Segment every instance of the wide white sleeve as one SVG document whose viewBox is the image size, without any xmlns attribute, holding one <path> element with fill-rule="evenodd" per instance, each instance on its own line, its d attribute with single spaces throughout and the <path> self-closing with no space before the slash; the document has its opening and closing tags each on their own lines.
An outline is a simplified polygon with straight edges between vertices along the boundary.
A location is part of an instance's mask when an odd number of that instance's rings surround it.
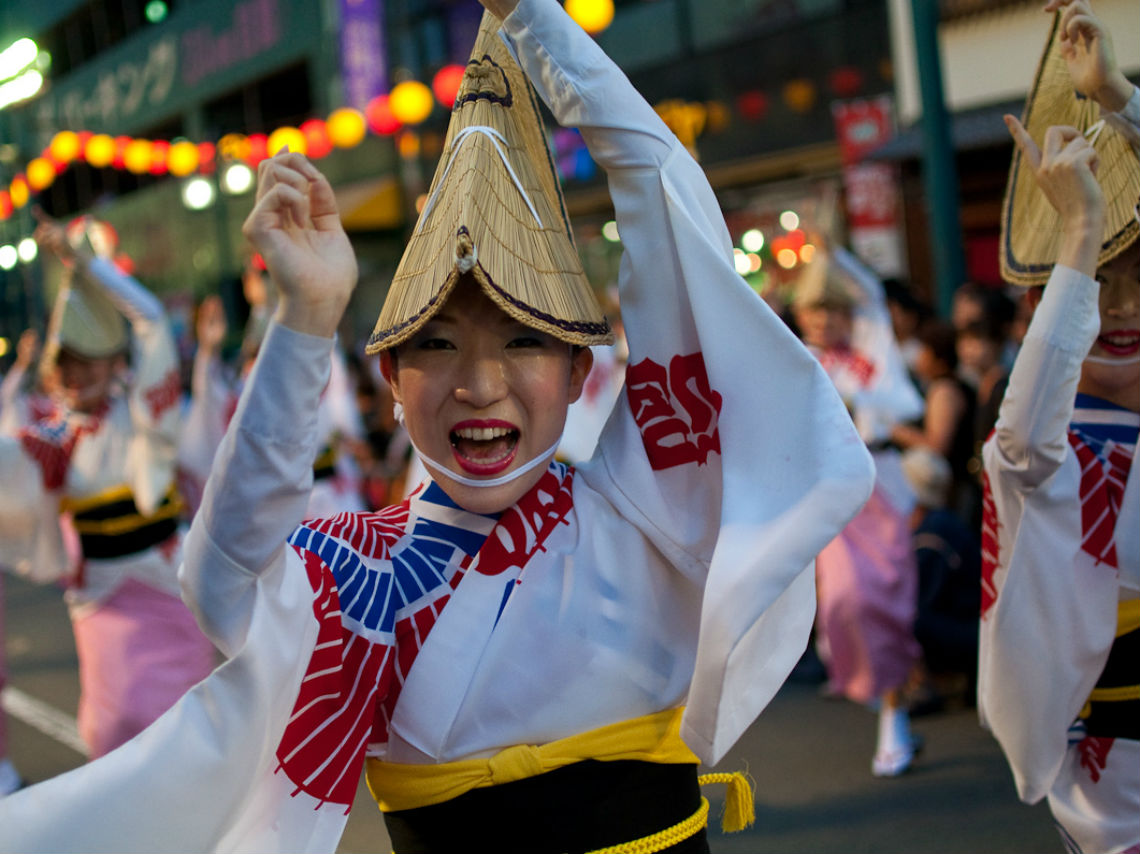
<svg viewBox="0 0 1140 854">
<path fill-rule="evenodd" d="M 1098 284 L 1093 279 L 1065 266 L 1056 265 L 1035 312 L 1014 365 L 993 433 L 984 447 L 985 468 L 1017 483 L 1020 489 L 1031 489 L 1047 480 L 1063 463 L 1068 447 L 1067 431 L 1072 416 L 1081 367 L 1099 331 Z"/>
<path fill-rule="evenodd" d="M 696 667 L 682 730 L 688 744 L 707 762 L 716 762 L 771 698 L 804 649 L 814 614 L 813 557 L 859 509 L 873 486 L 873 465 L 836 391 L 816 361 L 735 271 L 730 237 L 715 196 L 699 166 L 621 72 L 553 0 L 523 0 L 504 22 L 504 31 L 526 73 L 559 122 L 580 129 L 592 156 L 606 170 L 624 252 L 619 275 L 621 310 L 630 350 L 625 387 L 604 429 L 596 454 L 580 473 L 684 573 L 705 588 Z"/>
<path fill-rule="evenodd" d="M 228 655 L 243 645 L 253 607 L 258 577 L 279 569 L 285 559 L 286 539 L 303 519 L 312 483 L 312 466 L 316 451 L 318 398 L 328 379 L 332 340 L 308 335 L 272 324 L 215 458 L 201 505 L 188 534 L 180 577 L 184 596 L 206 634 Z"/>
<path fill-rule="evenodd" d="M 59 494 L 45 489 L 41 467 L 26 453 L 19 438 L 0 434 L 0 568 L 13 571 L 35 582 L 49 582 L 61 579 L 71 567 L 59 522 Z"/>
</svg>

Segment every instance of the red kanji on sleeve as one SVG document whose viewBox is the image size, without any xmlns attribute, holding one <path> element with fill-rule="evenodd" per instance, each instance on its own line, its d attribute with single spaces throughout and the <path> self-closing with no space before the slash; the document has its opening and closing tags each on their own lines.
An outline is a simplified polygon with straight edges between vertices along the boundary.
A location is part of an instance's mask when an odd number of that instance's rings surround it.
<svg viewBox="0 0 1140 854">
<path fill-rule="evenodd" d="M 710 453 L 720 453 L 718 419 L 722 404 L 722 395 L 711 389 L 702 354 L 698 352 L 684 356 L 678 355 L 671 359 L 668 369 L 647 358 L 627 368 L 626 393 L 633 417 L 641 431 L 644 445 L 651 467 L 660 470 L 690 463 L 705 464 Z"/>
</svg>

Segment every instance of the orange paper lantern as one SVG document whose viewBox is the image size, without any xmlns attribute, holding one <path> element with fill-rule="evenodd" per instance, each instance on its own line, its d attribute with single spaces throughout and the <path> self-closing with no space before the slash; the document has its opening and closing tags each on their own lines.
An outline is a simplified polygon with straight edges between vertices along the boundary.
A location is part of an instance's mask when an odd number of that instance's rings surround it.
<svg viewBox="0 0 1140 854">
<path fill-rule="evenodd" d="M 434 98 L 430 89 L 424 84 L 415 80 L 408 80 L 399 84 L 392 89 L 389 98 L 391 110 L 396 119 L 404 124 L 413 125 L 421 123 L 428 118 L 434 106 Z"/>
<path fill-rule="evenodd" d="M 83 152 L 84 157 L 89 165 L 95 168 L 103 168 L 108 166 L 112 163 L 115 153 L 115 143 L 112 137 L 106 134 L 95 134 L 88 140 Z"/>
<path fill-rule="evenodd" d="M 300 125 L 299 131 L 305 136 L 307 152 L 310 158 L 322 158 L 328 155 L 333 147 L 326 124 L 323 120 L 315 118 L 306 121 Z"/>
<path fill-rule="evenodd" d="M 817 96 L 816 86 L 811 81 L 800 77 L 787 82 L 783 89 L 783 95 L 785 102 L 789 108 L 798 113 L 806 113 L 814 106 Z"/>
<path fill-rule="evenodd" d="M 171 174 L 181 178 L 194 172 L 198 167 L 200 160 L 200 154 L 198 146 L 194 143 L 186 140 L 182 140 L 171 145 L 167 155 L 167 166 Z"/>
<path fill-rule="evenodd" d="M 80 155 L 80 142 L 78 134 L 72 131 L 64 130 L 55 134 L 49 145 L 49 152 L 54 159 L 61 163 L 69 163 Z"/>
<path fill-rule="evenodd" d="M 384 94 L 380 94 L 371 99 L 368 103 L 365 111 L 365 115 L 369 127 L 374 133 L 382 135 L 392 135 L 401 128 L 401 122 L 394 115 L 391 108 L 390 97 Z"/>
<path fill-rule="evenodd" d="M 26 180 L 24 174 L 18 174 L 12 180 L 9 187 L 9 192 L 12 205 L 16 209 L 22 208 L 28 203 L 30 196 L 29 188 Z"/>
<path fill-rule="evenodd" d="M 364 139 L 366 132 L 366 125 L 364 116 L 360 111 L 349 107 L 344 107 L 333 111 L 328 118 L 327 125 L 329 136 L 335 146 L 342 148 L 352 148 L 359 144 Z"/>
<path fill-rule="evenodd" d="M 140 175 L 149 172 L 151 165 L 151 144 L 149 140 L 141 139 L 131 139 L 123 149 L 123 164 L 128 171 Z"/>
<path fill-rule="evenodd" d="M 38 192 L 44 190 L 54 182 L 56 175 L 56 169 L 51 160 L 39 156 L 28 163 L 26 169 L 27 182 L 31 190 Z"/>
<path fill-rule="evenodd" d="M 442 67 L 434 76 L 432 82 L 432 90 L 438 102 L 447 109 L 452 109 L 466 70 L 464 65 L 453 64 Z"/>
<path fill-rule="evenodd" d="M 612 23 L 614 15 L 614 7 L 613 0 L 565 0 L 565 9 L 568 15 L 588 33 L 595 35 L 605 30 Z"/>
<path fill-rule="evenodd" d="M 307 154 L 307 141 L 305 135 L 297 128 L 289 126 L 284 126 L 277 129 L 268 137 L 267 146 L 267 152 L 269 156 L 274 156 L 283 148 L 287 147 L 289 151 L 303 154 Z"/>
</svg>

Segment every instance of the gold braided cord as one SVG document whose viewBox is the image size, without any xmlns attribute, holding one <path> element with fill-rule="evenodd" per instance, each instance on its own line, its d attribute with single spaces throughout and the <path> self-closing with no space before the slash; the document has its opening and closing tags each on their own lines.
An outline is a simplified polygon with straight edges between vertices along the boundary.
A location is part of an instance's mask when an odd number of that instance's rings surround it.
<svg viewBox="0 0 1140 854">
<path fill-rule="evenodd" d="M 587 854 L 653 854 L 667 849 L 695 835 L 707 825 L 709 801 L 702 796 L 698 810 L 686 819 L 668 828 L 645 837 L 587 852 Z"/>
</svg>

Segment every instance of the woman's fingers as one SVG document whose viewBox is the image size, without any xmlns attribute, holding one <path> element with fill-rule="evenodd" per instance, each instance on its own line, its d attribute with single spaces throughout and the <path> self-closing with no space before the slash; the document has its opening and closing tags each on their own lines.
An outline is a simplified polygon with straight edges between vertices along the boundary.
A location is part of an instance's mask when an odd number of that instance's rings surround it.
<svg viewBox="0 0 1140 854">
<path fill-rule="evenodd" d="M 1015 143 L 1031 167 L 1035 171 L 1039 168 L 1041 161 L 1041 152 L 1037 145 L 1017 118 L 1008 114 L 1003 117 Z"/>
</svg>

